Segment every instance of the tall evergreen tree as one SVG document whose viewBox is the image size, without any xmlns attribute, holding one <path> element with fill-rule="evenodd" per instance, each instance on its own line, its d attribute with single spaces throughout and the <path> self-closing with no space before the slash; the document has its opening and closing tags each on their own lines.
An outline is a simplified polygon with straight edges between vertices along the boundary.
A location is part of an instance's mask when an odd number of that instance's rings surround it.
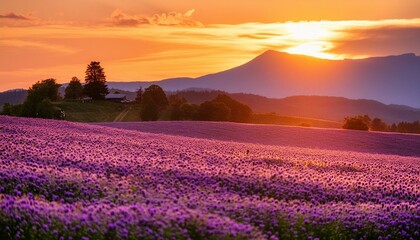
<svg viewBox="0 0 420 240">
<path fill-rule="evenodd" d="M 83 87 L 80 81 L 77 77 L 73 77 L 68 86 L 66 87 L 65 92 L 65 99 L 78 99 L 82 98 L 83 94 Z"/>
<path fill-rule="evenodd" d="M 100 62 L 94 61 L 92 61 L 87 67 L 85 74 L 85 79 L 86 83 L 84 87 L 84 93 L 88 96 L 95 100 L 97 100 L 104 99 L 107 94 L 109 93 L 108 88 L 106 84 L 106 77 L 104 71 L 104 69 L 100 66 Z"/>
</svg>

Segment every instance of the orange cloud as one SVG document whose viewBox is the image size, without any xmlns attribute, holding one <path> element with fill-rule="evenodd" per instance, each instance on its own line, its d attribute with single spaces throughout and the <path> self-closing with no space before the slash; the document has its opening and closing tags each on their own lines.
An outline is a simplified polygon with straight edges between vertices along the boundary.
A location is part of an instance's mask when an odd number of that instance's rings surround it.
<svg viewBox="0 0 420 240">
<path fill-rule="evenodd" d="M 204 25 L 202 23 L 193 19 L 192 16 L 195 10 L 193 8 L 185 13 L 172 12 L 159 14 L 154 14 L 153 16 L 131 15 L 124 13 L 121 9 L 116 9 L 111 15 L 111 20 L 114 26 L 128 26 L 132 27 L 142 25 L 148 25 L 171 26 L 200 27 Z"/>
<path fill-rule="evenodd" d="M 9 12 L 11 13 L 4 14 L 0 14 L 0 19 L 4 19 L 17 20 L 31 20 L 31 18 L 26 16 L 17 14 L 13 12 Z"/>
<path fill-rule="evenodd" d="M 29 87 L 34 81 L 50 77 L 56 78 L 61 82 L 67 82 L 75 75 L 81 78 L 86 64 L 92 60 L 98 60 L 104 64 L 109 80 L 158 80 L 164 78 L 183 76 L 194 77 L 227 69 L 243 63 L 268 49 L 298 53 L 327 58 L 354 58 L 400 54 L 406 52 L 413 52 L 420 56 L 420 46 L 416 40 L 420 37 L 420 19 L 368 21 L 327 21 L 268 23 L 210 24 L 205 27 L 184 27 L 193 25 L 182 19 L 192 19 L 194 11 L 189 11 L 183 14 L 159 14 L 155 16 L 146 16 L 129 15 L 119 10 L 114 12 L 106 27 L 103 23 L 85 26 L 48 24 L 0 28 L 0 91 L 7 89 L 5 83 L 16 82 L 15 87 Z"/>
</svg>

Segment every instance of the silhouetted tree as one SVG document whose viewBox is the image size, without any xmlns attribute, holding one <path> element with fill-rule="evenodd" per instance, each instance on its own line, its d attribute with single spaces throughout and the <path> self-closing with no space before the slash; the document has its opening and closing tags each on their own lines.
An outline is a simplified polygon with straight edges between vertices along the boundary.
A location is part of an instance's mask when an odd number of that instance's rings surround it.
<svg viewBox="0 0 420 240">
<path fill-rule="evenodd" d="M 224 103 L 230 110 L 230 114 L 229 121 L 236 122 L 249 122 L 252 112 L 251 108 L 246 105 L 239 102 L 233 99 L 229 96 L 225 94 L 219 94 L 216 98 L 211 101 Z"/>
<path fill-rule="evenodd" d="M 13 105 L 9 103 L 5 103 L 1 112 L 0 111 L 0 115 L 15 116 L 22 116 L 23 108 L 23 104 Z"/>
<path fill-rule="evenodd" d="M 371 123 L 370 130 L 375 131 L 387 131 L 387 124 L 380 119 L 378 118 L 374 118 Z"/>
<path fill-rule="evenodd" d="M 106 77 L 104 71 L 104 69 L 100 66 L 100 62 L 94 61 L 92 61 L 87 67 L 85 74 L 85 79 L 86 83 L 84 87 L 84 94 L 85 94 L 95 100 L 97 100 L 104 99 L 107 94 L 109 93 L 108 88 L 106 84 Z"/>
<path fill-rule="evenodd" d="M 199 105 L 185 103 L 180 106 L 180 110 L 182 114 L 183 118 L 183 120 L 199 120 Z"/>
<path fill-rule="evenodd" d="M 420 121 L 416 121 L 412 122 L 413 123 L 403 121 L 403 122 L 398 123 L 397 127 L 397 131 L 399 132 L 408 133 L 420 133 Z"/>
<path fill-rule="evenodd" d="M 367 115 L 363 115 L 365 116 L 358 115 L 360 116 L 352 117 L 347 117 L 345 118 L 343 128 L 346 129 L 362 130 L 366 130 L 367 131 L 369 129 L 371 120 L 369 116 Z"/>
<path fill-rule="evenodd" d="M 398 128 L 397 130 L 397 125 L 394 123 L 393 123 L 390 128 L 390 131 L 393 132 L 397 132 Z"/>
<path fill-rule="evenodd" d="M 81 99 L 83 95 L 83 87 L 80 81 L 77 77 L 73 77 L 68 86 L 66 87 L 65 92 L 65 99 Z"/>
<path fill-rule="evenodd" d="M 55 118 L 56 113 L 55 115 L 56 110 L 54 106 L 49 99 L 43 99 L 41 102 L 36 105 L 36 117 L 39 118 L 45 118 L 50 119 Z"/>
<path fill-rule="evenodd" d="M 142 101 L 143 90 L 141 86 L 136 92 L 136 96 L 135 101 L 137 103 L 141 103 Z"/>
<path fill-rule="evenodd" d="M 147 121 L 155 121 L 159 118 L 160 114 L 168 105 L 168 101 L 166 95 L 161 87 L 157 85 L 152 85 L 145 89 L 145 90 L 143 94 L 142 95 L 142 100 L 141 110 L 140 112 L 142 120 Z"/>
<path fill-rule="evenodd" d="M 228 121 L 230 117 L 231 111 L 229 107 L 224 103 L 222 102 L 210 101 L 206 101 L 200 105 L 198 114 L 199 116 L 199 120 L 210 121 Z"/>
<path fill-rule="evenodd" d="M 58 90 L 61 85 L 56 83 L 55 79 L 47 79 L 40 82 L 35 83 L 28 91 L 28 95 L 22 106 L 22 115 L 28 117 L 38 117 L 39 115 L 38 110 L 41 109 L 37 106 L 45 99 L 52 101 L 56 101 L 59 99 L 59 95 Z M 43 103 L 45 105 L 41 108 L 43 109 L 47 104 Z"/>
<path fill-rule="evenodd" d="M 186 117 L 182 111 L 181 107 L 182 105 L 187 103 L 187 100 L 183 97 L 179 95 L 170 95 L 168 98 L 169 103 L 170 119 L 171 120 L 185 120 L 186 118 Z"/>
</svg>

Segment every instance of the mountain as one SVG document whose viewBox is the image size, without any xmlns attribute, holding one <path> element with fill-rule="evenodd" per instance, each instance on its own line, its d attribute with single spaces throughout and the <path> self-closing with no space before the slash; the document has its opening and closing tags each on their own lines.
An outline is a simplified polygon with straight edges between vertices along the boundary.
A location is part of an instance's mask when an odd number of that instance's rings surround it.
<svg viewBox="0 0 420 240">
<path fill-rule="evenodd" d="M 4 92 L 0 92 L 0 109 L 2 109 L 3 105 L 6 103 L 14 104 L 18 104 L 23 103 L 27 95 L 27 91 L 23 89 L 12 89 L 14 90 L 9 90 Z"/>
<path fill-rule="evenodd" d="M 255 113 L 267 113 L 274 112 L 278 115 L 322 119 L 341 122 L 345 117 L 349 116 L 362 115 L 366 114 L 372 117 L 378 117 L 389 123 L 397 123 L 403 121 L 413 121 L 420 120 L 420 109 L 410 107 L 401 105 L 387 105 L 377 101 L 364 99 L 357 99 L 357 100 L 340 97 L 312 96 L 295 96 L 278 99 L 265 97 L 252 94 L 234 93 L 229 95 L 236 100 L 248 105 Z M 189 103 L 199 104 L 205 101 L 215 98 L 217 95 L 226 92 L 214 91 L 179 91 L 176 93 L 187 99 Z"/>
<path fill-rule="evenodd" d="M 196 78 L 182 78 L 166 79 L 161 81 L 149 82 L 116 83 L 111 81 L 108 85 L 114 88 L 132 91 L 141 86 L 146 87 L 152 84 L 157 84 L 170 91 L 180 90 L 188 88 L 205 88 L 216 89 L 231 92 L 239 92 L 256 94 L 268 97 L 277 98 L 300 95 L 336 96 L 354 99 L 373 99 L 388 104 L 399 104 L 420 108 L 420 57 L 410 53 L 396 56 L 376 57 L 363 59 L 329 60 L 300 55 L 296 55 L 269 50 L 242 65 L 225 71 Z"/>
</svg>

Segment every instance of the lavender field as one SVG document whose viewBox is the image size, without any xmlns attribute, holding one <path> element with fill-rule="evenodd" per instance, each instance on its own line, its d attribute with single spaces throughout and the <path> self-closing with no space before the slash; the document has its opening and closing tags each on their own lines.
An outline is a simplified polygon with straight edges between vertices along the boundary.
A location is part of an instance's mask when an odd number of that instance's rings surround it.
<svg viewBox="0 0 420 240">
<path fill-rule="evenodd" d="M 252 125 L 231 125 L 227 128 L 217 128 L 217 123 L 201 123 L 201 130 L 188 127 L 188 122 L 183 122 L 187 134 L 148 133 L 133 125 L 127 125 L 131 130 L 62 121 L 28 119 L 0 116 L 0 239 L 318 239 L 420 239 L 420 157 L 417 151 L 420 147 L 420 135 L 363 135 L 356 131 L 335 131 L 349 142 L 339 143 L 334 134 L 323 129 L 290 128 L 284 132 L 293 144 L 287 144 L 286 140 L 277 140 L 273 133 L 282 129 L 267 126 L 263 133 L 245 134 L 253 129 Z M 206 137 L 203 132 L 206 124 L 208 129 L 216 128 L 215 137 Z M 239 129 L 241 137 L 226 139 L 232 129 Z M 376 139 L 371 146 L 366 146 L 368 137 Z M 159 123 L 163 133 L 169 123 Z"/>
</svg>

